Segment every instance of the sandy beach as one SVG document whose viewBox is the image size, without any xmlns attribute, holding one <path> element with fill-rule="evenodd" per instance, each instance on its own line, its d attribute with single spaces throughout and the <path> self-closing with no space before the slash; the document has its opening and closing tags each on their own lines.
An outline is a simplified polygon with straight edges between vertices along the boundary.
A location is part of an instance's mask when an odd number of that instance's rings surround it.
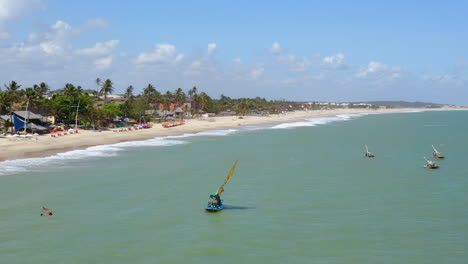
<svg viewBox="0 0 468 264">
<path fill-rule="evenodd" d="M 114 132 L 112 129 L 108 131 L 97 131 L 79 130 L 79 133 L 58 137 L 53 137 L 49 134 L 36 136 L 27 138 L 22 138 L 0 137 L 0 161 L 22 158 L 39 157 L 49 156 L 58 153 L 68 151 L 74 149 L 80 149 L 92 146 L 110 144 L 128 141 L 144 140 L 156 137 L 186 134 L 218 129 L 235 128 L 242 126 L 281 122 L 290 122 L 315 117 L 334 116 L 340 114 L 379 113 L 390 113 L 411 111 L 452 110 L 468 110 L 459 108 L 427 109 L 415 109 L 402 108 L 398 109 L 383 109 L 379 110 L 353 109 L 320 110 L 310 111 L 296 111 L 277 115 L 263 116 L 246 116 L 240 117 L 236 116 L 214 117 L 199 119 L 187 119 L 185 125 L 175 127 L 167 128 L 162 127 L 161 124 L 155 124 L 152 128 L 125 132 Z"/>
</svg>

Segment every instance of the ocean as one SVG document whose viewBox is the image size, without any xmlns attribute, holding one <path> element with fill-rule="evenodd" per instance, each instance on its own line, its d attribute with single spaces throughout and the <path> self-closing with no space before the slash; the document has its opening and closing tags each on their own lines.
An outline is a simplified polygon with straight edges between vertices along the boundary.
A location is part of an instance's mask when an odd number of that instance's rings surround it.
<svg viewBox="0 0 468 264">
<path fill-rule="evenodd" d="M 433 111 L 385 114 L 361 114 L 314 118 L 296 122 L 251 126 L 93 147 L 59 154 L 49 157 L 0 162 L 0 264 L 82 263 L 305 263 L 468 263 L 468 160 L 468 111 Z M 222 196 L 226 209 L 216 214 L 204 210 L 209 197 L 224 180 L 235 160 L 239 160 L 236 171 Z M 436 170 L 424 169 L 424 157 L 432 159 L 432 144 L 447 157 L 443 160 L 434 160 L 441 167 Z M 41 205 L 55 212 L 53 216 L 41 216 Z M 364 158 L 365 143 L 376 158 Z"/>
</svg>

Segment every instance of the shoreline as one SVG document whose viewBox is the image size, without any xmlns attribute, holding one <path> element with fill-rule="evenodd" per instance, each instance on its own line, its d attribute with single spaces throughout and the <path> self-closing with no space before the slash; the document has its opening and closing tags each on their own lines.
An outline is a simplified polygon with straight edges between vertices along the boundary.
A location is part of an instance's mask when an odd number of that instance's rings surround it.
<svg viewBox="0 0 468 264">
<path fill-rule="evenodd" d="M 266 116 L 233 116 L 213 117 L 201 119 L 188 119 L 184 125 L 168 128 L 163 128 L 160 124 L 156 124 L 151 128 L 140 130 L 124 132 L 102 131 L 97 131 L 79 130 L 79 133 L 60 137 L 52 137 L 48 134 L 27 138 L 0 138 L 0 162 L 9 160 L 31 158 L 49 157 L 61 153 L 79 149 L 84 149 L 95 146 L 113 144 L 122 142 L 147 140 L 157 137 L 174 136 L 220 129 L 237 128 L 250 125 L 259 125 L 299 121 L 310 118 L 321 117 L 329 117 L 341 114 L 356 114 L 375 113 L 379 114 L 388 113 L 400 113 L 416 111 L 449 111 L 468 110 L 467 108 L 449 108 L 429 109 L 407 108 L 399 108 L 397 109 L 379 109 L 375 110 L 359 109 L 314 110 L 289 112 L 282 114 Z"/>
</svg>

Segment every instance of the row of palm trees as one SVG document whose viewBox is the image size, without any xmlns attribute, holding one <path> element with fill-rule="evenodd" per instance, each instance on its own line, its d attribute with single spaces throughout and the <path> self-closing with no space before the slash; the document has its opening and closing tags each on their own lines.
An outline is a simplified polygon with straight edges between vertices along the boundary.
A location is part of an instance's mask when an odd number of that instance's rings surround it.
<svg viewBox="0 0 468 264">
<path fill-rule="evenodd" d="M 193 87 L 186 94 L 181 87 L 172 92 L 168 90 L 164 93 L 159 92 L 154 85 L 148 84 L 140 94 L 134 95 L 135 88 L 131 85 L 124 92 L 125 101 L 121 103 L 108 102 L 108 95 L 114 93 L 114 84 L 110 79 L 102 80 L 98 77 L 95 82 L 98 89 L 87 89 L 68 83 L 61 89 L 50 91 L 49 86 L 44 82 L 26 88 L 14 81 L 4 85 L 4 90 L 0 88 L 0 114 L 9 114 L 15 110 L 25 110 L 26 106 L 31 110 L 39 112 L 44 115 L 50 115 L 55 116 L 57 122 L 68 124 L 73 124 L 77 113 L 81 122 L 91 127 L 104 126 L 117 116 L 123 116 L 136 119 L 140 119 L 144 114 L 146 110 L 158 110 L 161 103 L 167 111 L 172 103 L 177 106 L 184 106 L 186 112 L 191 112 L 193 116 L 203 112 L 219 113 L 227 110 L 231 110 L 243 115 L 255 110 L 274 112 L 290 108 L 292 102 L 276 101 L 268 101 L 259 97 L 251 99 L 247 98 L 233 99 L 222 95 L 220 99 L 212 99 L 207 93 L 198 91 L 197 87 Z"/>
</svg>

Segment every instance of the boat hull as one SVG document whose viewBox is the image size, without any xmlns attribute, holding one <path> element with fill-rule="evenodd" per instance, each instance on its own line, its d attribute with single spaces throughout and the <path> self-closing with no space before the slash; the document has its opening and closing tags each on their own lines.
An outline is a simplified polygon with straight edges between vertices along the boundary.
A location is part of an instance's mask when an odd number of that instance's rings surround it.
<svg viewBox="0 0 468 264">
<path fill-rule="evenodd" d="M 212 212 L 216 212 L 220 211 L 224 209 L 224 205 L 211 205 L 209 206 L 208 206 L 204 209 L 207 211 Z"/>
<path fill-rule="evenodd" d="M 440 167 L 438 165 L 434 165 L 432 166 L 425 166 L 425 168 L 433 169 L 437 169 Z"/>
</svg>

